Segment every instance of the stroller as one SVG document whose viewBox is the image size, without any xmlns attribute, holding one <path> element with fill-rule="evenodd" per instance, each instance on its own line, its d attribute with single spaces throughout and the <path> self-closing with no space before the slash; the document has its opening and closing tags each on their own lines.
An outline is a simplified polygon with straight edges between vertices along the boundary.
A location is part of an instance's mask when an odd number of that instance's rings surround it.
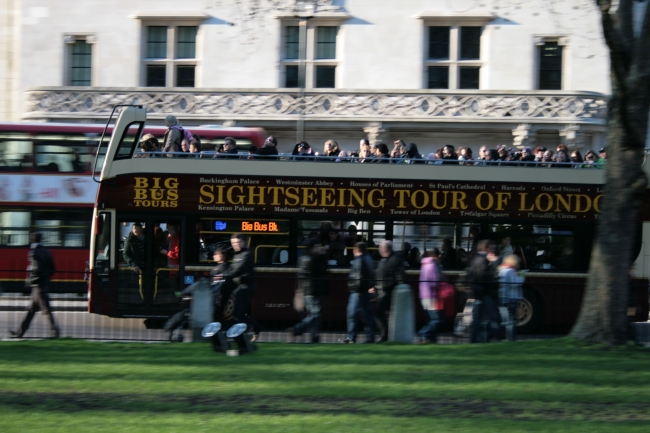
<svg viewBox="0 0 650 433">
<path fill-rule="evenodd" d="M 182 330 L 187 328 L 190 318 L 190 310 L 192 298 L 192 294 L 193 286 L 189 286 L 177 295 L 180 299 L 181 310 L 170 317 L 165 323 L 163 328 L 165 331 L 170 332 L 169 338 L 170 342 L 183 342 L 184 338 L 182 332 Z M 220 297 L 223 284 L 223 279 L 221 282 L 213 284 L 211 290 L 213 297 L 213 302 L 217 302 Z M 215 305 L 215 312 L 216 310 L 217 305 Z"/>
<path fill-rule="evenodd" d="M 181 310 L 170 317 L 165 323 L 163 329 L 166 331 L 170 332 L 169 339 L 170 342 L 183 342 L 184 337 L 181 331 L 188 327 L 190 316 L 190 307 L 192 298 L 190 293 L 186 294 L 182 291 L 180 294 L 180 302 Z"/>
</svg>

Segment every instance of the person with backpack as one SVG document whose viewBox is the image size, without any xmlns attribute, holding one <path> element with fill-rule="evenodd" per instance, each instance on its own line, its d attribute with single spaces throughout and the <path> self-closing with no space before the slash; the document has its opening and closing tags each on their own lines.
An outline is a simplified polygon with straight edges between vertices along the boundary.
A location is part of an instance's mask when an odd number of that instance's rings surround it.
<svg viewBox="0 0 650 433">
<path fill-rule="evenodd" d="M 319 343 L 319 336 L 321 324 L 321 297 L 327 295 L 328 290 L 327 275 L 327 256 L 317 238 L 309 238 L 306 244 L 306 253 L 299 258 L 299 273 L 296 291 L 296 299 L 302 298 L 302 302 L 294 302 L 294 306 L 300 310 L 304 310 L 307 315 L 301 322 L 287 329 L 291 337 L 301 336 L 306 330 L 311 330 L 311 343 Z"/>
<path fill-rule="evenodd" d="M 189 143 L 192 141 L 193 137 L 191 132 L 183 128 L 178 122 L 177 118 L 172 115 L 168 115 L 165 119 L 165 124 L 168 129 L 164 135 L 162 152 L 167 153 L 172 152 L 182 152 L 182 140 L 185 139 Z M 173 157 L 176 155 L 168 154 L 167 157 Z"/>
</svg>

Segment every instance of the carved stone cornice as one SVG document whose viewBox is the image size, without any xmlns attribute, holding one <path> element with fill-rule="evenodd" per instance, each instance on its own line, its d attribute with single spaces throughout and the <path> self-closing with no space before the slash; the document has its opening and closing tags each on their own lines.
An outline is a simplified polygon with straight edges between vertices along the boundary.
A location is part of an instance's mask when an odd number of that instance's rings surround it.
<svg viewBox="0 0 650 433">
<path fill-rule="evenodd" d="M 527 92 L 509 91 L 392 91 L 314 90 L 301 93 L 284 89 L 241 89 L 226 91 L 218 89 L 87 88 L 71 87 L 31 88 L 25 92 L 25 104 L 24 119 L 68 119 L 73 118 L 104 119 L 116 104 L 142 104 L 147 106 L 149 119 L 161 119 L 171 113 L 199 121 L 232 120 L 294 120 L 301 116 L 306 120 L 378 122 L 397 121 L 432 122 L 525 123 L 548 123 L 606 125 L 607 96 L 590 92 L 540 91 Z"/>
</svg>

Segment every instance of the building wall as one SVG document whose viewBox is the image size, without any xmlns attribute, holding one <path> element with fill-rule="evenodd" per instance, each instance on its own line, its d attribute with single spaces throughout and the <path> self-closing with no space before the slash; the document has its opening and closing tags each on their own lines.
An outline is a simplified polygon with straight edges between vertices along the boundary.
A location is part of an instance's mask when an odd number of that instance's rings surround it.
<svg viewBox="0 0 650 433">
<path fill-rule="evenodd" d="M 20 0 L 0 0 L 0 120 L 18 120 L 20 116 L 19 103 L 20 97 L 19 88 L 20 46 L 19 42 L 20 18 Z"/>
<path fill-rule="evenodd" d="M 351 89 L 422 89 L 425 82 L 426 23 L 415 16 L 424 12 L 443 15 L 492 13 L 498 17 L 485 26 L 482 42 L 484 55 L 481 88 L 489 90 L 535 90 L 536 47 L 533 36 L 540 35 L 569 37 L 565 55 L 566 80 L 563 90 L 582 90 L 609 93 L 607 50 L 599 33 L 597 17 L 594 9 L 584 10 L 588 2 L 577 0 L 570 2 L 547 2 L 540 0 L 477 1 L 415 0 L 347 0 L 338 2 L 351 17 L 341 25 L 338 41 L 340 87 Z M 64 34 L 96 34 L 94 86 L 136 87 L 140 85 L 141 21 L 130 17 L 142 11 L 201 11 L 210 17 L 200 25 L 198 57 L 201 76 L 197 88 L 276 88 L 280 83 L 281 20 L 274 18 L 277 13 L 267 0 L 234 2 L 198 0 L 140 0 L 136 2 L 125 0 L 69 0 L 64 7 L 54 7 L 49 0 L 22 0 L 20 89 L 38 86 L 64 85 Z M 253 3 L 260 4 L 259 9 L 250 9 Z M 585 6 L 574 10 L 572 3 Z M 582 26 L 574 28 L 579 19 Z"/>
</svg>

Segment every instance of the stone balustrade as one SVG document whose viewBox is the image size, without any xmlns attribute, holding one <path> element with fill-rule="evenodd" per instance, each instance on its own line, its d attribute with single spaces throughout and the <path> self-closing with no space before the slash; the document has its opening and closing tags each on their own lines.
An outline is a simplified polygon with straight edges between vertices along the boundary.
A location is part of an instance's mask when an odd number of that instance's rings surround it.
<svg viewBox="0 0 650 433">
<path fill-rule="evenodd" d="M 389 91 L 317 89 L 302 92 L 294 89 L 223 89 L 42 87 L 26 90 L 23 120 L 104 120 L 116 104 L 144 104 L 147 108 L 149 118 L 161 120 L 168 114 L 173 114 L 193 123 L 221 121 L 294 121 L 298 120 L 330 122 L 352 121 L 365 122 L 447 122 L 599 125 L 606 125 L 607 96 L 599 93 L 558 91 L 491 91 L 469 90 L 460 91 L 420 90 Z"/>
</svg>

